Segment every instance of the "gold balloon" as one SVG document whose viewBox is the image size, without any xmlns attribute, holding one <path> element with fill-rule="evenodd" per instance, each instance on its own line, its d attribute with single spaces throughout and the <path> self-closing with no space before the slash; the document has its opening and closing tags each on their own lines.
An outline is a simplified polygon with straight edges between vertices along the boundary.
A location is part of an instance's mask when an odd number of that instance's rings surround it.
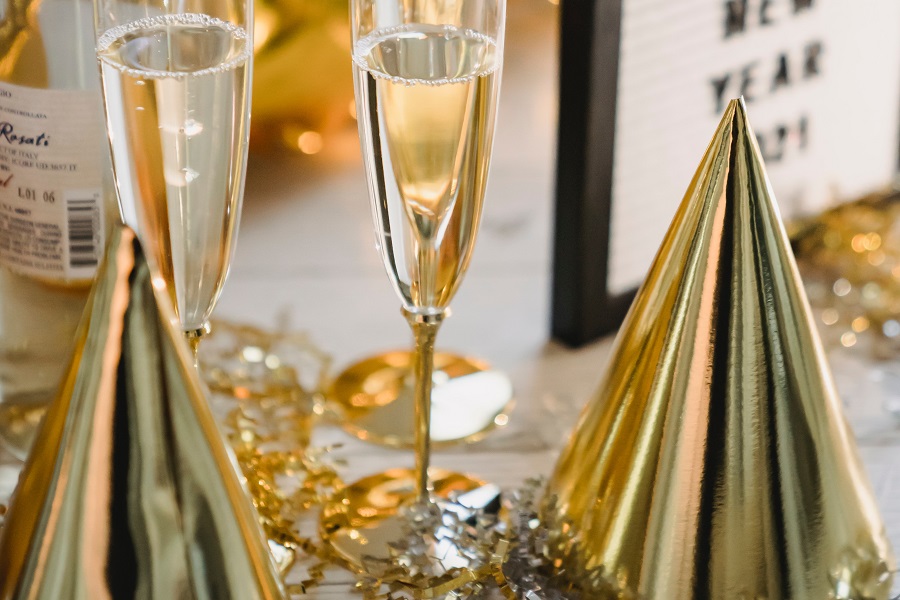
<svg viewBox="0 0 900 600">
<path fill-rule="evenodd" d="M 743 102 L 731 101 L 620 332 L 601 386 L 585 409 L 549 481 L 543 516 L 553 532 L 548 554 L 594 598 L 641 598 L 645 600 L 883 600 L 888 597 L 895 562 L 873 496 L 840 406 Z"/>
<path fill-rule="evenodd" d="M 199 380 L 165 291 L 153 280 L 133 232 L 123 227 L 113 235 L 76 337 L 74 357 L 56 400 L 50 405 L 25 466 L 0 535 L 0 599 L 58 600 L 63 599 L 196 599 L 273 600 L 285 597 L 254 513 L 202 393 Z"/>
</svg>

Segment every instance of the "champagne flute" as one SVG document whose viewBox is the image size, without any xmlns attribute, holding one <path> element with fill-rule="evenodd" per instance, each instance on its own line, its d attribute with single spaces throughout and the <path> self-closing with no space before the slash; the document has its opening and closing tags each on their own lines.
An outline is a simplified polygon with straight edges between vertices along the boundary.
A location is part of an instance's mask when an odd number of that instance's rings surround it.
<svg viewBox="0 0 900 600">
<path fill-rule="evenodd" d="M 165 284 L 198 368 L 198 348 L 201 337 L 209 332 L 209 317 L 222 290 L 232 258 L 242 202 L 249 135 L 253 0 L 182 0 L 172 7 L 167 0 L 95 0 L 95 27 L 99 65 L 116 188 L 122 220 L 138 234 L 156 282 Z M 268 540 L 273 560 L 283 573 L 294 563 L 294 550 L 276 540 Z"/>
<path fill-rule="evenodd" d="M 199 340 L 208 330 L 208 320 L 226 279 L 235 243 L 243 192 L 249 131 L 250 93 L 252 54 L 252 0 L 182 0 L 175 4 L 164 0 L 95 0 L 95 27 L 105 109 L 117 192 L 123 221 L 136 231 L 157 277 L 165 283 L 196 361 Z"/>
<path fill-rule="evenodd" d="M 368 572 L 378 558 L 390 562 L 391 545 L 409 533 L 402 520 L 412 518 L 422 525 L 421 514 L 434 514 L 434 498 L 475 489 L 483 483 L 456 473 L 429 469 L 431 396 L 435 337 L 469 263 L 479 225 L 490 159 L 499 89 L 506 0 L 351 0 L 351 20 L 358 120 L 378 245 L 387 272 L 415 338 L 415 469 L 393 469 L 346 486 L 323 510 L 321 531 L 336 552 L 357 570 Z M 446 566 L 454 564 L 445 549 L 431 553 Z M 432 530 L 435 540 L 445 535 Z"/>
</svg>

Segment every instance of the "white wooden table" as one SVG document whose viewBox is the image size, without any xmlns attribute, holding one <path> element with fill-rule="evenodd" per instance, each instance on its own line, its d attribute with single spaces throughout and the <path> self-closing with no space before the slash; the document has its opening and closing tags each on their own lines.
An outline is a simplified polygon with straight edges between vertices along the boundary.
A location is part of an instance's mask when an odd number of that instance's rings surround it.
<svg viewBox="0 0 900 600">
<path fill-rule="evenodd" d="M 482 229 L 471 268 L 453 305 L 453 317 L 446 322 L 438 339 L 438 346 L 481 356 L 507 372 L 515 383 L 518 405 L 508 428 L 475 445 L 435 454 L 434 464 L 471 472 L 506 487 L 517 486 L 529 475 L 549 473 L 558 450 L 582 406 L 597 385 L 612 342 L 608 339 L 574 352 L 548 341 L 551 246 L 555 165 L 557 10 L 548 0 L 519 0 L 510 3 L 505 66 L 498 129 Z M 218 315 L 271 327 L 278 314 L 287 314 L 293 328 L 310 332 L 315 340 L 336 357 L 337 368 L 377 351 L 408 346 L 409 333 L 374 247 L 374 236 L 355 130 L 316 157 L 253 157 L 237 258 Z M 861 452 L 873 481 L 895 547 L 900 548 L 900 476 L 900 424 L 881 409 L 889 383 L 873 381 L 871 366 L 850 355 L 837 366 L 838 381 L 848 404 L 848 416 L 860 435 Z M 410 454 L 364 445 L 336 430 L 324 429 L 315 433 L 314 443 L 344 442 L 348 481 L 395 465 L 412 466 Z M 333 599 L 353 597 L 347 584 L 335 583 L 321 587 L 312 597 Z"/>
<path fill-rule="evenodd" d="M 579 350 L 569 350 L 548 341 L 552 217 L 555 162 L 557 8 L 546 0 L 516 0 L 510 3 L 506 58 L 498 129 L 482 228 L 472 265 L 438 340 L 438 346 L 480 356 L 511 375 L 519 402 L 508 427 L 477 444 L 436 453 L 433 464 L 474 473 L 507 488 L 519 485 L 527 476 L 550 473 L 557 453 L 582 406 L 597 385 L 612 343 L 609 338 Z M 287 316 L 293 329 L 309 332 L 316 343 L 335 357 L 337 368 L 381 350 L 408 347 L 409 333 L 374 247 L 374 236 L 355 130 L 349 129 L 342 137 L 332 140 L 321 154 L 311 157 L 275 155 L 251 157 L 237 257 L 216 316 L 271 328 L 279 316 Z M 881 409 L 891 381 L 880 381 L 870 365 L 853 355 L 841 356 L 835 371 L 895 548 L 900 548 L 900 424 Z M 411 454 L 365 445 L 331 427 L 316 430 L 313 444 L 345 443 L 339 452 L 350 464 L 342 474 L 348 481 L 392 466 L 412 466 Z M 317 589 L 310 597 L 333 600 L 353 598 L 347 577 Z M 17 466 L 8 460 L 0 466 L 0 497 L 9 493 L 8 482 Z"/>
</svg>

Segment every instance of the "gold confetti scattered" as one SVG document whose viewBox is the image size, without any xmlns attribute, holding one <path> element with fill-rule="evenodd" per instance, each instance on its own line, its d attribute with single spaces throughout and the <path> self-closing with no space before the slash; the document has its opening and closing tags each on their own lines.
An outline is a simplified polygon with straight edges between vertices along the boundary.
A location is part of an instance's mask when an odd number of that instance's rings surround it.
<svg viewBox="0 0 900 600">
<path fill-rule="evenodd" d="M 249 326 L 216 321 L 213 325 L 213 332 L 201 347 L 201 370 L 213 395 L 212 404 L 218 414 L 227 440 L 233 449 L 275 560 L 283 574 L 289 571 L 296 560 L 302 557 L 312 562 L 306 567 L 308 579 L 300 582 L 287 582 L 292 594 L 304 593 L 322 579 L 323 565 L 326 560 L 320 542 L 298 534 L 297 522 L 300 517 L 325 501 L 336 488 L 343 485 L 336 469 L 337 463 L 328 456 L 331 448 L 309 448 L 310 437 L 316 415 L 315 406 L 322 401 L 321 393 L 331 359 L 311 343 L 305 335 L 266 331 Z M 309 384 L 302 384 L 303 376 L 308 373 Z"/>
<path fill-rule="evenodd" d="M 201 367 L 216 400 L 212 403 L 234 452 L 274 556 L 286 576 L 286 589 L 293 597 L 302 597 L 327 580 L 327 573 L 342 563 L 320 540 L 299 535 L 298 524 L 343 485 L 330 448 L 310 448 L 311 429 L 326 411 L 321 390 L 326 389 L 329 358 L 301 335 L 266 332 L 249 326 L 215 323 L 209 340 L 201 349 Z M 567 524 L 549 525 L 541 521 L 538 500 L 544 483 L 536 478 L 498 501 L 500 490 L 492 485 L 492 500 L 482 508 L 466 507 L 457 497 L 435 504 L 407 506 L 407 536 L 392 546 L 390 560 L 366 559 L 366 574 L 358 575 L 354 589 L 365 600 L 585 600 L 605 597 L 634 600 L 626 584 L 599 569 L 586 569 L 578 559 L 580 542 Z M 563 562 L 547 559 L 549 539 L 564 539 Z M 432 555 L 436 547 L 447 553 L 447 544 L 453 544 L 452 564 L 446 565 Z M 565 534 L 551 536 L 550 525 Z"/>
<path fill-rule="evenodd" d="M 821 315 L 823 339 L 827 346 L 849 348 L 870 353 L 876 359 L 894 358 L 900 350 L 897 321 L 900 311 L 900 192 L 896 189 L 871 195 L 826 211 L 800 224 L 792 236 L 792 244 L 811 304 Z"/>
</svg>

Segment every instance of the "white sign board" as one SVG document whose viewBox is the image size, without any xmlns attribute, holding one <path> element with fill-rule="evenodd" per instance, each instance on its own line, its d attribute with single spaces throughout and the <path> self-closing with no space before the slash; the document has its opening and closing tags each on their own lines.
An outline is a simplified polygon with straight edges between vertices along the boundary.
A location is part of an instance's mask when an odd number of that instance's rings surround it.
<svg viewBox="0 0 900 600">
<path fill-rule="evenodd" d="M 900 143 L 900 0 L 622 0 L 611 199 L 608 293 L 615 296 L 640 285 L 729 99 L 744 95 L 750 120 L 759 139 L 776 197 L 786 218 L 815 211 L 884 187 L 897 172 Z"/>
</svg>

